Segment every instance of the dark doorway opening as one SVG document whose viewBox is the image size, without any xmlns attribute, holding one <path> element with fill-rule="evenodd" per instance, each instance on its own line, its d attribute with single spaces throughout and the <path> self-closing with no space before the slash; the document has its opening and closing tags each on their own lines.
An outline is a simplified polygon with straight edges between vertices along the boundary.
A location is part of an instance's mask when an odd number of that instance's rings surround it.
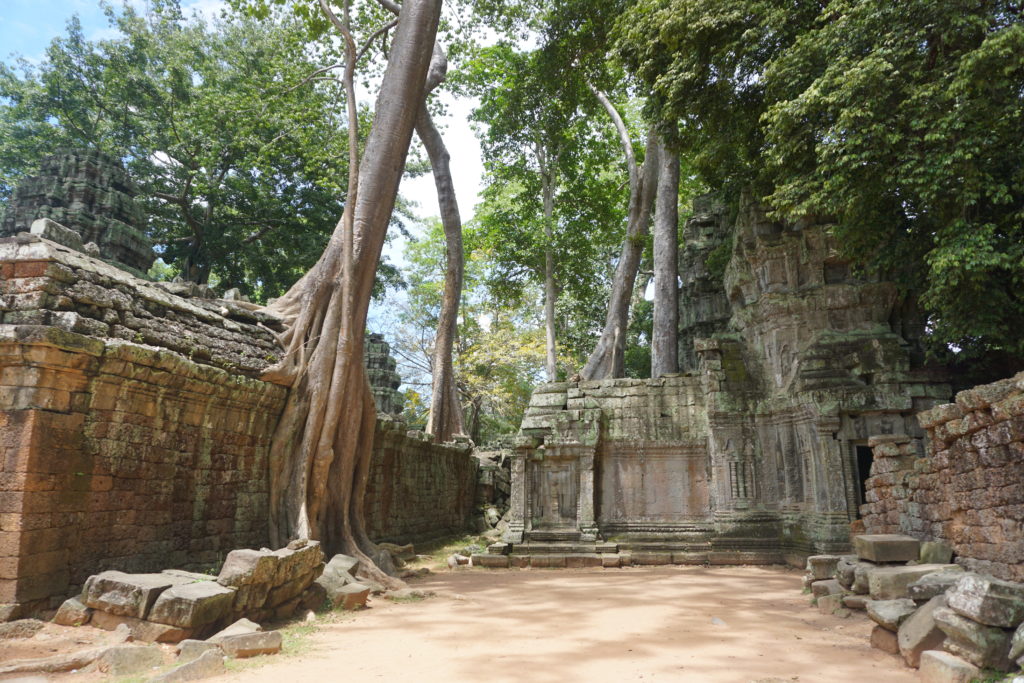
<svg viewBox="0 0 1024 683">
<path fill-rule="evenodd" d="M 858 495 L 857 518 L 860 518 L 860 506 L 866 502 L 866 484 L 871 472 L 871 467 L 873 460 L 873 453 L 871 448 L 865 445 L 855 445 L 855 452 L 858 486 L 857 491 Z"/>
</svg>

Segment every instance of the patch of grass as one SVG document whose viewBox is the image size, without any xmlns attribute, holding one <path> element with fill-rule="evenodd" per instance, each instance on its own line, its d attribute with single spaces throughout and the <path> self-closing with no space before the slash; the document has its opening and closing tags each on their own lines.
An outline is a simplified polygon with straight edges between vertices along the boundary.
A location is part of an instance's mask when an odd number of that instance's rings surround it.
<svg viewBox="0 0 1024 683">
<path fill-rule="evenodd" d="M 475 545 L 485 549 L 492 541 L 483 536 L 474 534 L 468 534 L 442 538 L 434 541 L 419 544 L 416 548 L 418 558 L 407 563 L 407 567 L 414 569 L 421 567 L 436 568 L 447 568 L 447 558 L 454 553 L 460 553 L 468 546 Z"/>
<path fill-rule="evenodd" d="M 419 593 L 412 593 L 412 594 L 400 596 L 386 596 L 387 599 L 396 603 L 413 603 L 422 601 L 426 599 L 426 595 Z"/>
</svg>

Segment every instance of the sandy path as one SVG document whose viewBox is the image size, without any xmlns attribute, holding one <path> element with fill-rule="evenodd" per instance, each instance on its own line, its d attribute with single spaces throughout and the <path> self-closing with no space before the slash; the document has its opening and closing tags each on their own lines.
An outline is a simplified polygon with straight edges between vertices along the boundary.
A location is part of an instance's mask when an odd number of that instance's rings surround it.
<svg viewBox="0 0 1024 683">
<path fill-rule="evenodd" d="M 772 678 L 803 683 L 882 682 L 917 681 L 916 673 L 903 667 L 899 659 L 868 646 L 871 623 L 861 612 L 847 619 L 818 614 L 800 592 L 799 573 L 778 568 L 740 567 L 661 567 L 606 570 L 471 570 L 437 574 L 416 582 L 416 587 L 439 592 L 439 596 L 418 602 L 394 604 L 379 598 L 351 620 L 326 626 L 311 637 L 313 647 L 302 656 L 268 659 L 266 665 L 215 679 L 221 681 L 292 683 L 322 680 L 361 681 L 468 681 L 545 683 L 644 680 L 744 683 Z"/>
</svg>

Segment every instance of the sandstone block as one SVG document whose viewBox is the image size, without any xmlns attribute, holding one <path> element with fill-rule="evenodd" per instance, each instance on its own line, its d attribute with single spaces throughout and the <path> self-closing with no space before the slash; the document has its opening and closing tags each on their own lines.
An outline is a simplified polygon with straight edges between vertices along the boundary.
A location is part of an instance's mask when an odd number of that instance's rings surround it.
<svg viewBox="0 0 1024 683">
<path fill-rule="evenodd" d="M 348 583 L 329 592 L 327 596 L 333 607 L 348 610 L 354 610 L 365 606 L 370 593 L 370 587 L 359 583 Z"/>
<path fill-rule="evenodd" d="M 945 543 L 933 541 L 926 541 L 921 544 L 919 559 L 920 563 L 925 564 L 947 564 L 951 562 L 953 553 L 952 548 Z"/>
<path fill-rule="evenodd" d="M 65 626 L 80 626 L 89 622 L 93 610 L 81 603 L 76 596 L 64 601 L 53 618 L 53 622 Z"/>
<path fill-rule="evenodd" d="M 876 562 L 904 562 L 912 560 L 918 560 L 920 552 L 920 542 L 911 537 L 897 534 L 866 534 L 855 536 L 853 540 L 855 552 L 859 558 Z"/>
<path fill-rule="evenodd" d="M 34 619 L 22 619 L 0 624 L 0 640 L 13 639 L 24 639 L 31 638 L 37 634 L 44 626 L 44 622 Z"/>
<path fill-rule="evenodd" d="M 196 659 L 181 665 L 151 680 L 150 683 L 183 683 L 207 678 L 225 673 L 224 656 L 219 650 L 211 650 L 203 653 Z"/>
<path fill-rule="evenodd" d="M 899 654 L 899 647 L 896 633 L 879 625 L 875 625 L 871 633 L 870 640 L 871 646 L 891 654 Z"/>
<path fill-rule="evenodd" d="M 834 555 L 817 555 L 808 557 L 807 562 L 806 569 L 815 580 L 822 580 L 835 578 L 837 566 L 841 557 Z"/>
<path fill-rule="evenodd" d="M 934 616 L 935 622 L 946 635 L 945 650 L 954 654 L 981 668 L 1009 671 L 1012 667 L 1008 657 L 1010 648 L 1010 634 L 1002 628 L 984 625 L 963 616 L 948 607 L 936 609 Z"/>
<path fill-rule="evenodd" d="M 919 674 L 921 683 L 970 683 L 981 676 L 981 672 L 978 668 L 962 659 L 944 651 L 928 650 L 921 654 Z"/>
<path fill-rule="evenodd" d="M 867 562 L 857 564 L 854 568 L 854 579 L 850 588 L 855 594 L 869 594 L 868 572 L 877 567 Z"/>
<path fill-rule="evenodd" d="M 474 554 L 471 557 L 472 565 L 477 567 L 494 568 L 508 568 L 509 564 L 509 555 Z"/>
<path fill-rule="evenodd" d="M 819 598 L 823 596 L 835 594 L 842 594 L 843 590 L 837 580 L 833 579 L 814 581 L 811 585 L 811 590 L 812 594 L 815 598 Z"/>
<path fill-rule="evenodd" d="M 277 654 L 281 649 L 283 639 L 281 633 L 276 631 L 260 632 L 236 635 L 225 638 L 219 643 L 220 647 L 228 656 L 236 658 L 244 658 L 267 654 Z"/>
<path fill-rule="evenodd" d="M 1024 667 L 1021 663 L 1024 659 L 1024 623 L 1015 630 L 1011 640 L 1011 645 L 1008 657 L 1020 666 Z"/>
<path fill-rule="evenodd" d="M 159 596 L 150 611 L 149 621 L 185 628 L 200 628 L 210 624 L 226 616 L 231 610 L 234 599 L 234 590 L 211 581 L 207 581 L 175 586 L 168 589 Z"/>
<path fill-rule="evenodd" d="M 151 645 L 144 646 L 134 645 L 121 645 L 108 648 L 97 660 L 97 667 L 101 672 L 116 676 L 125 676 L 144 672 L 163 666 L 163 653 L 159 646 Z"/>
<path fill-rule="evenodd" d="M 272 584 L 276 575 L 279 558 L 270 552 L 247 549 L 232 550 L 228 554 L 217 578 L 217 582 L 223 586 L 234 587 L 251 584 Z"/>
<path fill-rule="evenodd" d="M 894 632 L 898 630 L 900 625 L 917 610 L 916 604 L 911 599 L 898 599 L 894 600 L 868 600 L 865 606 L 868 616 L 880 626 Z"/>
<path fill-rule="evenodd" d="M 817 599 L 817 607 L 820 613 L 828 615 L 834 613 L 843 607 L 843 596 L 839 593 L 835 594 L 824 595 L 818 598 Z"/>
<path fill-rule="evenodd" d="M 849 609 L 860 610 L 865 610 L 869 597 L 862 595 L 845 595 L 843 598 L 843 605 Z"/>
<path fill-rule="evenodd" d="M 228 637 L 262 631 L 262 626 L 248 619 L 242 618 L 205 640 L 209 643 L 218 643 Z"/>
<path fill-rule="evenodd" d="M 855 569 L 859 562 L 856 556 L 847 555 L 839 558 L 836 565 L 835 577 L 845 589 L 851 589 L 853 585 L 855 577 Z"/>
<path fill-rule="evenodd" d="M 1007 628 L 1016 628 L 1024 619 L 1024 584 L 1015 583 L 975 574 L 965 574 L 948 593 L 947 603 L 949 607 L 958 613 L 982 624 Z"/>
<path fill-rule="evenodd" d="M 338 554 L 333 556 L 329 562 L 325 565 L 323 573 L 324 575 L 335 572 L 342 572 L 347 574 L 352 577 L 356 577 L 360 570 L 360 565 L 359 560 L 353 557 L 342 554 Z"/>
<path fill-rule="evenodd" d="M 177 648 L 178 656 L 176 660 L 178 664 L 183 664 L 192 661 L 196 659 L 206 652 L 212 650 L 220 651 L 219 644 L 200 640 L 187 639 L 180 642 Z"/>
<path fill-rule="evenodd" d="M 923 651 L 940 649 L 945 641 L 945 634 L 938 626 L 934 619 L 934 611 L 945 606 L 945 595 L 939 595 L 929 601 L 903 622 L 898 629 L 898 640 L 900 652 L 908 666 L 918 668 L 921 655 Z"/>
<path fill-rule="evenodd" d="M 113 615 L 100 611 L 94 611 L 89 625 L 106 630 L 113 631 L 123 624 L 129 628 L 132 637 L 136 640 L 145 642 L 176 643 L 193 636 L 193 630 L 166 624 L 161 624 L 129 617 Z"/>
<path fill-rule="evenodd" d="M 576 553 L 578 554 L 570 554 L 566 556 L 566 568 L 574 568 L 597 567 L 602 566 L 602 561 L 600 556 L 596 554 Z"/>
<path fill-rule="evenodd" d="M 321 585 L 314 582 L 300 595 L 300 604 L 303 609 L 317 611 L 323 609 L 327 599 L 327 592 Z"/>
<path fill-rule="evenodd" d="M 620 559 L 621 559 L 617 553 L 603 553 L 601 557 L 602 566 L 606 568 L 618 568 L 620 565 Z"/>
<path fill-rule="evenodd" d="M 964 576 L 963 572 L 937 572 L 924 576 L 910 584 L 907 589 L 909 598 L 919 603 L 923 603 L 938 595 L 946 593 L 951 588 Z"/>
<path fill-rule="evenodd" d="M 82 594 L 84 604 L 88 607 L 114 615 L 144 619 L 160 594 L 171 587 L 183 583 L 184 579 L 164 574 L 129 574 L 117 571 L 106 571 L 91 577 L 86 581 Z"/>
<path fill-rule="evenodd" d="M 910 584 L 924 576 L 939 571 L 947 571 L 951 572 L 962 571 L 957 565 L 915 565 L 909 566 L 880 567 L 872 569 L 867 572 L 869 594 L 873 600 L 888 600 L 908 597 L 907 589 Z"/>
</svg>

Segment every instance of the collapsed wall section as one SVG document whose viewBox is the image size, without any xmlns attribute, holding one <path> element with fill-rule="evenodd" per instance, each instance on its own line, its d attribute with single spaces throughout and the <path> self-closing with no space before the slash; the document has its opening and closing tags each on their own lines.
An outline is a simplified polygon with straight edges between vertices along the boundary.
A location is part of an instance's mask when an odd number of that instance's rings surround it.
<svg viewBox="0 0 1024 683">
<path fill-rule="evenodd" d="M 957 393 L 955 403 L 941 405 L 918 415 L 927 436 L 924 440 L 905 436 L 872 439 L 875 462 L 868 486 L 867 503 L 861 508 L 868 533 L 905 533 L 920 539 L 945 542 L 953 548 L 959 563 L 970 569 L 1014 581 L 1024 581 L 1024 459 L 1024 372 L 1011 378 Z"/>
</svg>

